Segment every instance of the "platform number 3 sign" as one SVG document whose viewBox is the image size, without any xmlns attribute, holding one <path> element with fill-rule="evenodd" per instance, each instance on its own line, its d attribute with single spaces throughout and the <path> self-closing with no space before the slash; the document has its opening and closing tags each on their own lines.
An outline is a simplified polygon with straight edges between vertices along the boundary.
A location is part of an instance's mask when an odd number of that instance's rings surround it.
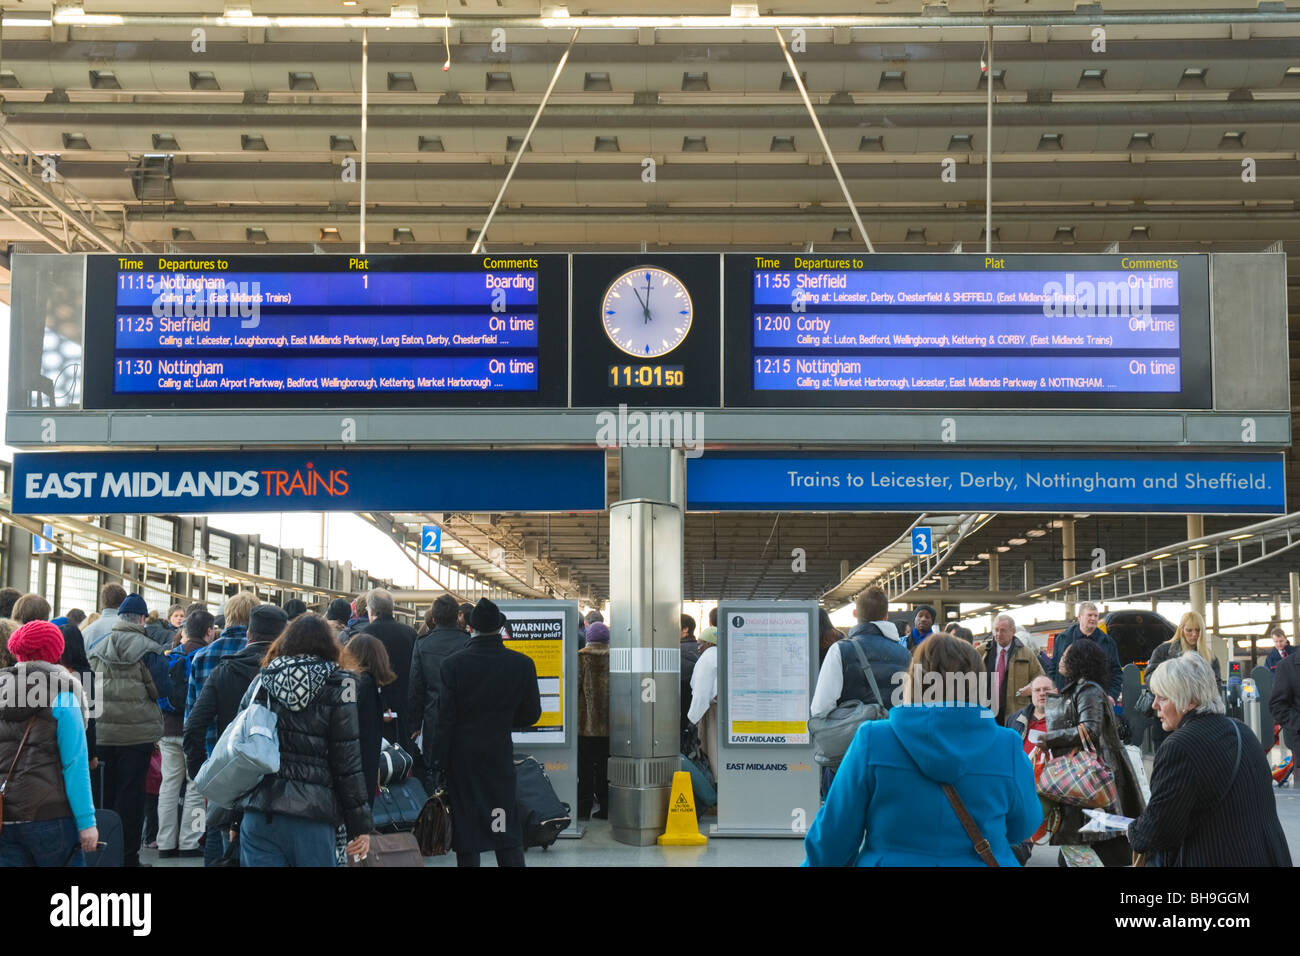
<svg viewBox="0 0 1300 956">
<path fill-rule="evenodd" d="M 932 529 L 927 527 L 925 528 L 914 528 L 911 533 L 912 543 L 912 551 L 913 555 L 930 555 L 932 552 Z"/>
</svg>

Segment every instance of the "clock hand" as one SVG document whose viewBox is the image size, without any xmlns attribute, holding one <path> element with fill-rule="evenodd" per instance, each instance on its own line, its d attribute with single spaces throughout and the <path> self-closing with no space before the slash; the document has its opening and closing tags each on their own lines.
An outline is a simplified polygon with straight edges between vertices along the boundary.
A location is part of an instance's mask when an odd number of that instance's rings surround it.
<svg viewBox="0 0 1300 956">
<path fill-rule="evenodd" d="M 651 318 L 648 306 L 648 299 L 642 299 L 639 292 L 635 286 L 633 286 L 633 290 L 643 311 L 643 321 L 648 322 Z"/>
</svg>

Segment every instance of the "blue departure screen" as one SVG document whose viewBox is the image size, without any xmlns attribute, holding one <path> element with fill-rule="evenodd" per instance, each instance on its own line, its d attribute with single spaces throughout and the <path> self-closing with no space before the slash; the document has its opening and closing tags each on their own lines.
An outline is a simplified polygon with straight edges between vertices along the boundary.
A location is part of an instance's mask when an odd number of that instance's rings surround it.
<svg viewBox="0 0 1300 956">
<path fill-rule="evenodd" d="M 112 337 L 111 393 L 115 396 L 180 394 L 225 396 L 328 395 L 345 396 L 384 393 L 539 393 L 543 375 L 541 268 L 538 258 L 450 257 L 291 257 L 191 259 L 150 256 L 142 260 L 117 259 Z"/>
<path fill-rule="evenodd" d="M 777 258 L 749 257 L 750 382 L 754 391 L 1009 394 L 1148 394 L 1178 396 L 1187 386 L 1183 350 L 1184 316 L 1177 260 L 1095 256 L 1061 269 L 1062 257 L 1045 257 L 1041 265 L 1029 257 L 965 257 L 967 268 L 918 269 L 864 268 L 864 260 L 784 256 Z M 1089 267 L 1101 258 L 1110 268 Z"/>
</svg>

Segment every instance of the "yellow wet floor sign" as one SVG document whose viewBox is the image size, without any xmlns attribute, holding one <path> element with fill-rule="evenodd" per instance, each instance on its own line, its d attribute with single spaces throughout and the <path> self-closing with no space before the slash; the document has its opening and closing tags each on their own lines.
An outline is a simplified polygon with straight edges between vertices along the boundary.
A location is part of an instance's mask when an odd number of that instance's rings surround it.
<svg viewBox="0 0 1300 956">
<path fill-rule="evenodd" d="M 660 846 L 699 846 L 707 843 L 707 837 L 699 832 L 690 775 L 688 771 L 678 771 L 674 773 L 665 832 L 657 838 Z"/>
</svg>

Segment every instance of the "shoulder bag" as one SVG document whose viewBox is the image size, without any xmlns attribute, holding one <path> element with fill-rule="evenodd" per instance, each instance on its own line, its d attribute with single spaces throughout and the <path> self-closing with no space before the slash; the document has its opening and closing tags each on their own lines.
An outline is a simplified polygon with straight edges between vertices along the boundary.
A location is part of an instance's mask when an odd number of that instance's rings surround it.
<svg viewBox="0 0 1300 956">
<path fill-rule="evenodd" d="M 27 722 L 23 735 L 20 741 L 13 760 L 4 779 L 0 784 L 0 830 L 3 826 L 3 797 L 16 768 L 16 766 L 36 717 L 34 714 Z"/>
<path fill-rule="evenodd" d="M 232 809 L 239 798 L 256 788 L 266 776 L 277 773 L 280 768 L 280 749 L 277 728 L 278 719 L 270 707 L 269 696 L 261 686 L 259 677 L 258 685 L 248 706 L 238 713 L 222 734 L 208 759 L 202 766 L 194 782 L 196 789 L 211 802 Z M 264 696 L 266 704 L 259 703 L 258 695 Z"/>
<path fill-rule="evenodd" d="M 875 698 L 872 703 L 850 700 L 835 708 L 824 717 L 813 717 L 808 720 L 808 726 L 814 747 L 814 759 L 820 765 L 837 769 L 860 725 L 868 721 L 884 719 L 888 716 L 874 674 L 856 638 L 847 638 L 844 642 L 851 647 L 863 669 Z"/>
<path fill-rule="evenodd" d="M 443 856 L 451 850 L 452 840 L 452 817 L 450 803 L 445 789 L 439 788 L 427 800 L 416 821 L 414 832 L 422 856 Z"/>
<path fill-rule="evenodd" d="M 1118 790 L 1114 774 L 1101 760 L 1084 724 L 1078 724 L 1081 746 L 1070 754 L 1050 759 L 1045 764 L 1037 782 L 1038 793 L 1050 800 L 1066 805 L 1097 809 L 1113 805 L 1118 801 Z"/>
<path fill-rule="evenodd" d="M 977 854 L 987 867 L 996 868 L 1000 866 L 992 852 L 989 842 L 983 835 L 978 826 L 965 807 L 954 787 L 950 784 L 941 784 L 942 789 L 963 827 Z"/>
</svg>

